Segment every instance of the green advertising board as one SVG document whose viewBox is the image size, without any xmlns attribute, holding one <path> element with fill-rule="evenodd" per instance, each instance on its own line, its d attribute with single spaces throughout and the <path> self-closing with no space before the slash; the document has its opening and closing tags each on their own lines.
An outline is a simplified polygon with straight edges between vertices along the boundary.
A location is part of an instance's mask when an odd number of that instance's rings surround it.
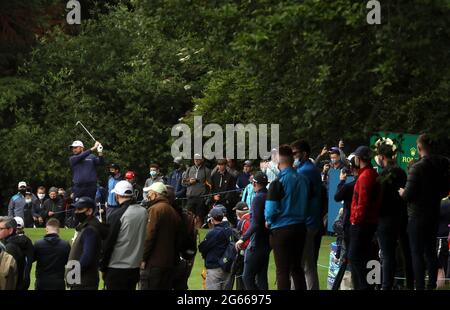
<svg viewBox="0 0 450 310">
<path fill-rule="evenodd" d="M 408 163 L 413 159 L 418 159 L 419 155 L 417 149 L 416 140 L 418 135 L 400 133 L 384 132 L 378 132 L 371 136 L 370 141 L 370 145 L 373 150 L 377 139 L 384 138 L 390 138 L 394 143 L 397 148 L 397 155 L 396 159 L 399 166 L 406 171 Z M 378 167 L 373 158 L 372 163 L 374 167 Z"/>
</svg>

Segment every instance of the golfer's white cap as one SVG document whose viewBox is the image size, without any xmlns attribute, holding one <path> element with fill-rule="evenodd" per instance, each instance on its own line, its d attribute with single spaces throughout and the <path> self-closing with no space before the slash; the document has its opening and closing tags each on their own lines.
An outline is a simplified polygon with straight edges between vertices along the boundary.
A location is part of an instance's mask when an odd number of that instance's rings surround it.
<svg viewBox="0 0 450 310">
<path fill-rule="evenodd" d="M 167 189 L 166 185 L 165 185 L 161 182 L 156 182 L 151 185 L 152 186 L 146 187 L 142 190 L 145 192 L 153 191 L 156 192 L 160 194 L 165 193 L 167 193 Z"/>
<path fill-rule="evenodd" d="M 196 153 L 195 155 L 194 153 L 194 159 L 199 160 L 199 159 L 203 159 L 203 158 L 200 154 Z"/>
<path fill-rule="evenodd" d="M 84 145 L 83 142 L 82 142 L 78 140 L 74 141 L 73 142 L 70 146 L 71 148 L 74 147 L 83 147 L 84 149 Z"/>
<path fill-rule="evenodd" d="M 122 180 L 116 184 L 114 188 L 111 192 L 116 194 L 120 196 L 131 197 L 133 194 L 133 187 L 131 183 L 125 180 Z"/>
<path fill-rule="evenodd" d="M 18 188 L 23 187 L 27 187 L 27 186 L 26 182 L 22 181 L 18 183 Z"/>
<path fill-rule="evenodd" d="M 17 228 L 22 229 L 20 228 L 24 228 L 24 219 L 23 221 L 22 217 L 14 217 L 14 221 L 15 220 L 17 224 Z"/>
</svg>

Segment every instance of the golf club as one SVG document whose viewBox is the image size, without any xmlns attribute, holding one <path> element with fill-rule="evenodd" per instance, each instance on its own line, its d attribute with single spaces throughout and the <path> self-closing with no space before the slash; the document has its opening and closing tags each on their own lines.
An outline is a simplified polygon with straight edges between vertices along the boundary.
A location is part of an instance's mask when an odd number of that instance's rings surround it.
<svg viewBox="0 0 450 310">
<path fill-rule="evenodd" d="M 77 125 L 81 125 L 82 127 L 87 133 L 94 141 L 94 142 L 97 141 L 92 135 L 86 128 L 82 123 L 81 121 L 77 121 L 76 123 L 76 127 Z"/>
</svg>

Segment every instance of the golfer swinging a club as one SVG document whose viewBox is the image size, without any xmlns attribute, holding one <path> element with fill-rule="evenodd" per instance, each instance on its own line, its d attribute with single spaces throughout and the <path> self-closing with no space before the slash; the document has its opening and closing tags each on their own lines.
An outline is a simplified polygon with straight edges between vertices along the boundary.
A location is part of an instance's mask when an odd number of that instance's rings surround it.
<svg viewBox="0 0 450 310">
<path fill-rule="evenodd" d="M 103 151 L 103 147 L 97 140 L 91 149 L 85 151 L 83 143 L 77 140 L 70 145 L 73 155 L 69 159 L 73 177 L 73 182 L 72 193 L 73 191 L 75 201 L 79 198 L 85 196 L 95 199 L 97 187 L 97 178 L 96 167 L 104 164 Z M 98 157 L 93 154 L 96 149 L 98 153 Z"/>
</svg>

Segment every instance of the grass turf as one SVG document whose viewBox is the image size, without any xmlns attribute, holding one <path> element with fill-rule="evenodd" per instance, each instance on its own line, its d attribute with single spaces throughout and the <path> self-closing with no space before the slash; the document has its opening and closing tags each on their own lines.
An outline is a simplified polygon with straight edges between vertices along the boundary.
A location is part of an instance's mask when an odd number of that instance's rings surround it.
<svg viewBox="0 0 450 310">
<path fill-rule="evenodd" d="M 334 237 L 325 236 L 322 240 L 321 248 L 319 253 L 318 268 L 319 280 L 321 289 L 326 289 L 327 285 L 327 277 L 328 271 L 327 267 L 329 262 L 330 244 L 335 241 Z M 202 290 L 202 280 L 201 273 L 204 265 L 204 261 L 201 257 L 200 253 L 197 253 L 191 275 L 189 279 L 189 289 L 198 290 Z M 275 264 L 273 258 L 273 253 L 271 253 L 268 272 L 269 286 L 270 289 L 276 289 L 275 276 Z M 25 229 L 25 234 L 34 242 L 42 238 L 45 234 L 45 229 L 40 228 Z M 61 238 L 70 242 L 74 234 L 74 229 L 61 229 L 60 234 Z M 30 289 L 34 289 L 35 273 L 35 263 L 33 266 L 31 273 L 31 282 Z M 203 240 L 207 230 L 200 230 L 200 240 Z M 103 284 L 101 280 L 100 284 L 100 288 L 103 288 Z"/>
</svg>

